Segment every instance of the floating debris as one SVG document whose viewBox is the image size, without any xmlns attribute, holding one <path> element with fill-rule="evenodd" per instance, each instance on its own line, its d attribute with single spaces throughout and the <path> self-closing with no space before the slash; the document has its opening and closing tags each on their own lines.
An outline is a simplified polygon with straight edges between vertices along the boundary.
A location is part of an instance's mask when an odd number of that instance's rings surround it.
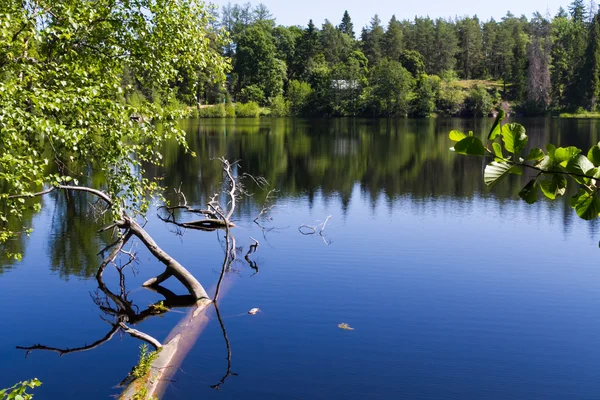
<svg viewBox="0 0 600 400">
<path fill-rule="evenodd" d="M 355 329 L 351 327 L 346 323 L 340 323 L 338 326 L 338 328 L 346 330 L 351 330 L 351 331 Z"/>
<path fill-rule="evenodd" d="M 248 314 L 254 315 L 255 314 L 261 310 L 258 308 L 252 308 L 252 309 L 248 311 Z"/>
</svg>

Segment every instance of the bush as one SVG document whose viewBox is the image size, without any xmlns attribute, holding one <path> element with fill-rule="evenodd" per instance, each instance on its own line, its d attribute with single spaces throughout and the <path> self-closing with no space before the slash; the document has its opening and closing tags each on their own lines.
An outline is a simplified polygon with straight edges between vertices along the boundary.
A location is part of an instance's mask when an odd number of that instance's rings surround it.
<svg viewBox="0 0 600 400">
<path fill-rule="evenodd" d="M 197 116 L 201 118 L 223 118 L 227 116 L 226 112 L 226 108 L 224 104 L 218 104 L 213 106 L 206 106 L 201 108 L 198 112 Z"/>
<path fill-rule="evenodd" d="M 265 99 L 264 93 L 262 89 L 256 85 L 250 85 L 243 88 L 240 92 L 238 96 L 238 101 L 243 103 L 254 102 L 259 103 L 263 103 Z"/>
<path fill-rule="evenodd" d="M 290 106 L 288 101 L 284 99 L 282 95 L 276 96 L 271 105 L 271 111 L 270 115 L 274 117 L 283 117 L 289 115 Z"/>
<path fill-rule="evenodd" d="M 295 80 L 289 82 L 287 94 L 287 98 L 289 102 L 290 114 L 293 115 L 300 115 L 305 113 L 311 95 L 313 91 L 311 86 L 306 82 L 302 82 Z"/>
<path fill-rule="evenodd" d="M 465 96 L 462 88 L 458 85 L 454 83 L 443 83 L 440 88 L 436 104 L 437 111 L 444 116 L 455 116 L 460 114 L 464 106 Z"/>
<path fill-rule="evenodd" d="M 484 87 L 480 85 L 476 85 L 469 93 L 466 99 L 465 105 L 467 112 L 474 116 L 488 116 L 493 109 L 494 105 L 493 98 Z"/>
<path fill-rule="evenodd" d="M 435 108 L 435 101 L 440 79 L 436 76 L 429 76 L 423 73 L 418 79 L 415 92 L 415 96 L 412 102 L 413 114 L 420 117 L 430 117 Z"/>
<path fill-rule="evenodd" d="M 260 114 L 260 107 L 255 101 L 250 101 L 246 103 L 237 103 L 235 107 L 235 113 L 236 117 L 258 117 Z"/>
<path fill-rule="evenodd" d="M 228 101 L 225 106 L 225 116 L 229 118 L 232 118 L 236 116 L 235 107 L 231 102 L 232 101 Z"/>
</svg>

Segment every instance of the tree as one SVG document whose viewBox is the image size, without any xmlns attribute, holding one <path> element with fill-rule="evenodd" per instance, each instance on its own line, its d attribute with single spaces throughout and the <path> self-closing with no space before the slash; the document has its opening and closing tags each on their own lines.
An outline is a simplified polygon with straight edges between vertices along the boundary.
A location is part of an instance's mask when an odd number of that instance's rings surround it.
<svg viewBox="0 0 600 400">
<path fill-rule="evenodd" d="M 394 14 L 390 20 L 386 31 L 384 35 L 384 41 L 383 52 L 384 56 L 397 61 L 399 60 L 400 55 L 404 48 L 402 26 L 400 22 L 396 18 Z"/>
<path fill-rule="evenodd" d="M 418 51 L 410 50 L 406 50 L 401 53 L 399 59 L 401 65 L 405 68 L 416 78 L 421 75 L 425 73 L 425 65 L 424 58 Z"/>
<path fill-rule="evenodd" d="M 597 14 L 594 18 L 590 27 L 588 44 L 585 55 L 585 60 L 583 70 L 581 71 L 582 77 L 582 82 L 586 82 L 580 92 L 585 93 L 584 105 L 591 111 L 596 111 L 598 107 L 598 101 L 600 98 L 600 14 Z"/>
<path fill-rule="evenodd" d="M 565 97 L 565 91 L 568 85 L 572 75 L 572 65 L 570 61 L 570 23 L 567 12 L 561 8 L 551 23 L 552 30 L 551 37 L 553 44 L 551 52 L 551 97 L 553 101 L 553 105 L 556 109 L 566 107 L 568 103 Z"/>
<path fill-rule="evenodd" d="M 399 62 L 387 59 L 383 59 L 380 63 L 371 70 L 370 83 L 371 92 L 369 98 L 369 107 L 372 114 L 379 115 L 392 116 L 396 115 L 401 116 L 407 115 L 410 109 L 410 103 L 413 97 L 413 92 L 414 80 L 408 70 L 402 66 Z"/>
<path fill-rule="evenodd" d="M 454 70 L 456 63 L 456 56 L 459 52 L 457 35 L 456 30 L 453 24 L 441 18 L 435 21 L 435 38 L 433 54 L 433 61 L 430 72 L 434 74 L 439 74 L 445 71 L 449 71 Z"/>
<path fill-rule="evenodd" d="M 276 58 L 276 49 L 273 37 L 270 31 L 263 24 L 253 24 L 240 34 L 238 41 L 237 50 L 235 61 L 235 70 L 239 75 L 240 92 L 244 86 L 255 85 L 263 91 L 265 99 L 274 98 L 283 92 L 283 83 L 286 72 L 285 65 L 282 61 Z"/>
<path fill-rule="evenodd" d="M 307 79 L 310 72 L 307 67 L 317 55 L 321 53 L 320 33 L 311 19 L 299 38 L 298 38 L 296 46 L 296 56 L 291 66 L 288 65 L 294 73 L 293 75 L 305 80 Z"/>
<path fill-rule="evenodd" d="M 531 41 L 528 46 L 528 68 L 527 91 L 527 100 L 530 108 L 533 111 L 545 112 L 551 104 L 551 82 L 550 75 L 551 53 L 552 43 L 550 22 L 543 17 L 538 13 L 536 13 L 530 24 L 531 36 Z"/>
<path fill-rule="evenodd" d="M 350 52 L 353 44 L 351 38 L 337 29 L 327 20 L 326 20 L 322 27 L 320 38 L 321 40 L 321 48 L 327 62 L 333 65 L 344 61 Z"/>
<path fill-rule="evenodd" d="M 473 79 L 481 76 L 483 56 L 483 38 L 478 17 L 466 18 L 457 22 L 459 43 L 458 63 L 458 67 L 464 79 Z"/>
<path fill-rule="evenodd" d="M 173 136 L 184 144 L 184 134 L 167 121 L 163 110 L 156 105 L 145 102 L 132 106 L 122 100 L 133 94 L 133 87 L 121 86 L 125 69 L 131 72 L 140 86 L 168 93 L 181 76 L 182 71 L 193 73 L 200 66 L 211 73 L 215 80 L 224 79 L 226 61 L 211 48 L 207 33 L 207 26 L 211 17 L 202 3 L 194 0 L 170 1 L 156 8 L 153 1 L 139 0 L 135 6 L 125 3 L 102 0 L 93 3 L 65 0 L 52 2 L 52 8 L 25 2 L 10 0 L 0 6 L 0 68 L 0 179 L 3 191 L 0 195 L 0 243 L 18 234 L 8 228 L 10 220 L 21 218 L 29 206 L 39 209 L 40 203 L 32 204 L 24 199 L 36 191 L 53 189 L 70 190 L 73 184 L 92 184 L 92 174 L 102 177 L 94 181 L 97 190 L 102 190 L 119 201 L 110 202 L 113 218 L 118 219 L 128 210 L 133 216 L 146 212 L 150 194 L 157 192 L 158 184 L 143 177 L 144 165 L 162 163 L 157 150 L 164 141 Z M 131 121 L 132 115 L 137 119 L 153 119 L 166 122 L 160 130 L 153 124 Z"/>
<path fill-rule="evenodd" d="M 416 82 L 415 93 L 412 106 L 412 113 L 419 117 L 430 117 L 435 109 L 437 93 L 440 83 L 439 77 L 435 76 L 429 76 L 423 73 Z"/>
<path fill-rule="evenodd" d="M 366 28 L 363 28 L 361 35 L 362 47 L 363 52 L 367 58 L 371 66 L 377 65 L 380 61 L 382 57 L 382 48 L 384 44 L 384 31 L 379 18 L 377 14 L 371 19 L 370 27 Z"/>
<path fill-rule="evenodd" d="M 341 23 L 338 27 L 339 30 L 343 33 L 349 36 L 350 38 L 355 39 L 355 36 L 354 27 L 349 14 L 347 10 L 345 10 L 344 13 Z"/>
</svg>

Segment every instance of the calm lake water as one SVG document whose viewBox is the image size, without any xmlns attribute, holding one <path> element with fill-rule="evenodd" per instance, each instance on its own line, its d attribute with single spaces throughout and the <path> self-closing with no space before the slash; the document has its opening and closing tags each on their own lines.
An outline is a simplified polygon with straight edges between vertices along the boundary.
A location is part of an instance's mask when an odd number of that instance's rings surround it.
<svg viewBox="0 0 600 400">
<path fill-rule="evenodd" d="M 486 134 L 492 120 L 358 120 L 350 119 L 316 120 L 264 119 L 260 120 L 192 120 L 183 122 L 195 159 L 170 144 L 164 148 L 165 168 L 151 170 L 170 189 L 181 187 L 190 204 L 202 206 L 219 187 L 222 177 L 216 156 L 239 161 L 239 171 L 265 177 L 278 191 L 261 229 L 253 221 L 262 208 L 266 194 L 250 186 L 255 195 L 242 201 L 235 215 L 235 237 L 243 251 L 228 278 L 219 306 L 231 353 L 228 377 L 228 350 L 221 325 L 211 310 L 208 324 L 167 389 L 165 399 L 600 399 L 600 225 L 579 220 L 565 201 L 527 205 L 516 196 L 527 177 L 510 179 L 489 191 L 483 183 L 481 159 L 457 156 L 449 151 L 448 131 L 455 128 Z M 78 348 L 102 339 L 111 329 L 101 308 L 105 298 L 93 276 L 101 260 L 96 254 L 111 238 L 95 234 L 101 224 L 92 222 L 87 199 L 58 194 L 45 198 L 42 212 L 30 216 L 34 234 L 10 244 L 12 250 L 22 250 L 25 258 L 19 263 L 2 260 L 0 267 L 0 388 L 36 376 L 45 383 L 34 392 L 36 399 L 106 399 L 121 392 L 118 386 L 138 359 L 140 341 L 119 334 L 95 349 L 59 356 L 57 352 L 17 350 L 16 346 L 42 345 L 59 348 Z M 193 231 L 176 232 L 173 226 L 159 220 L 155 209 L 149 212 L 147 229 L 161 246 L 191 271 L 207 289 L 215 286 L 223 259 L 222 234 Z M 588 148 L 600 140 L 599 121 L 521 120 L 528 130 L 531 145 L 542 147 L 545 142 Z M 127 297 L 141 310 L 163 297 L 140 286 L 163 269 L 141 245 L 136 247 L 139 263 L 124 272 Z M 184 308 L 140 322 L 134 327 L 163 340 L 184 315 Z M 331 215 L 322 236 L 300 234 L 298 227 L 322 223 Z M 260 269 L 256 274 L 243 257 L 254 237 L 261 242 L 258 251 L 250 257 Z M 119 293 L 119 276 L 113 267 L 104 276 L 111 291 Z M 175 293 L 185 294 L 185 289 L 170 281 L 165 285 Z M 246 312 L 256 306 L 262 311 L 252 317 Z M 337 328 L 345 321 L 354 331 Z"/>
</svg>

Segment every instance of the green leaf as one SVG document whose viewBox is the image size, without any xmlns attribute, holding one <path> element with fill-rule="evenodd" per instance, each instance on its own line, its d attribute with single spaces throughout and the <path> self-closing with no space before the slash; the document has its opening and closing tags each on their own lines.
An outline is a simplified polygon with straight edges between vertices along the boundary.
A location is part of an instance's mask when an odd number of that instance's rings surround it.
<svg viewBox="0 0 600 400">
<path fill-rule="evenodd" d="M 452 130 L 449 134 L 450 141 L 451 140 L 455 142 L 458 142 L 467 137 L 465 134 L 457 130 Z"/>
<path fill-rule="evenodd" d="M 513 154 L 517 155 L 521 153 L 528 141 L 525 128 L 521 124 L 512 123 L 511 124 L 507 124 L 502 127 L 502 135 L 506 150 Z"/>
<path fill-rule="evenodd" d="M 497 158 L 502 159 L 504 158 L 502 150 L 502 147 L 500 143 L 494 142 L 492 145 L 495 154 Z"/>
<path fill-rule="evenodd" d="M 533 204 L 537 201 L 538 195 L 538 186 L 537 179 L 533 179 L 520 191 L 519 196 L 529 204 Z"/>
<path fill-rule="evenodd" d="M 504 118 L 505 114 L 504 110 L 500 109 L 499 111 L 498 109 L 498 114 L 488 136 L 488 140 L 495 140 L 501 133 L 501 122 Z"/>
<path fill-rule="evenodd" d="M 600 142 L 599 144 L 595 146 L 590 149 L 587 156 L 590 161 L 596 166 L 600 166 Z"/>
<path fill-rule="evenodd" d="M 559 147 L 561 148 L 556 148 L 554 155 L 554 159 L 556 163 L 560 164 L 564 167 L 566 166 L 567 162 L 580 153 L 581 153 L 581 150 L 573 146 L 565 148 Z"/>
<path fill-rule="evenodd" d="M 550 176 L 546 176 L 540 183 L 540 187 L 542 191 L 546 197 L 552 200 L 556 199 L 557 196 L 561 196 L 565 194 L 567 185 L 567 179 L 563 176 L 558 174 L 554 174 Z"/>
<path fill-rule="evenodd" d="M 570 199 L 571 206 L 575 209 L 579 217 L 585 220 L 591 220 L 597 217 L 600 212 L 600 199 L 596 193 L 597 192 L 589 193 L 584 189 L 580 189 L 579 193 L 574 196 Z"/>
<path fill-rule="evenodd" d="M 483 156 L 485 153 L 485 149 L 482 142 L 478 137 L 470 136 L 463 139 L 456 143 L 454 147 L 454 151 L 460 154 L 468 155 L 472 155 Z"/>
<path fill-rule="evenodd" d="M 579 154 L 569 160 L 566 166 L 566 171 L 576 174 L 580 174 L 585 175 L 589 172 L 594 169 L 594 165 L 588 158 L 583 155 Z M 576 181 L 580 183 L 586 183 L 589 179 L 577 176 L 572 176 Z"/>
<path fill-rule="evenodd" d="M 493 187 L 499 180 L 505 176 L 510 173 L 519 173 L 516 171 L 520 171 L 520 168 L 514 166 L 513 164 L 505 162 L 498 162 L 494 161 L 487 165 L 484 172 L 484 181 L 487 186 Z"/>
<path fill-rule="evenodd" d="M 541 160 L 545 157 L 543 150 L 538 148 L 532 148 L 527 156 L 525 160 L 528 161 L 536 161 Z"/>
</svg>

